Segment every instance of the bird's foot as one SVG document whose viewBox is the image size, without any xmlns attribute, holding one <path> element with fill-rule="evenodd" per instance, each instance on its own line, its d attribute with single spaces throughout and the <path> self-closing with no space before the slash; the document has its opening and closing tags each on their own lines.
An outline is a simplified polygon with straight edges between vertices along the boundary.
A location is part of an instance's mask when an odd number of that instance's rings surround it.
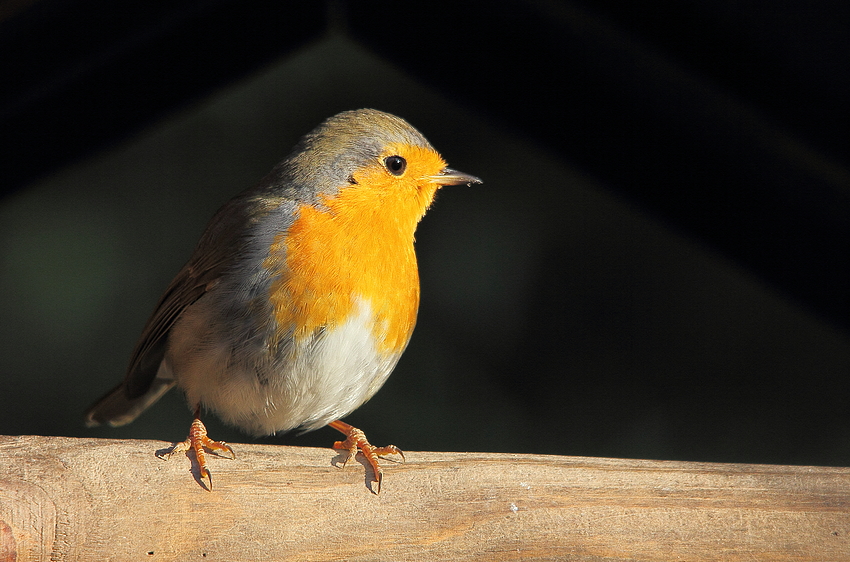
<svg viewBox="0 0 850 562">
<path fill-rule="evenodd" d="M 198 482 L 209 491 L 213 490 L 211 473 L 206 464 L 205 450 L 222 457 L 235 459 L 235 453 L 229 445 L 222 441 L 215 441 L 207 436 L 207 431 L 199 416 L 199 411 L 196 411 L 195 417 L 191 425 L 189 435 L 185 441 L 175 444 L 170 450 L 165 453 L 164 458 L 169 459 L 172 455 L 192 450 L 194 451 L 198 470 Z"/>
<path fill-rule="evenodd" d="M 386 455 L 395 454 L 400 455 L 404 462 L 404 453 L 394 445 L 390 445 L 382 447 L 375 447 L 368 442 L 363 431 L 340 420 L 329 423 L 329 426 L 343 433 L 347 438 L 343 441 L 334 442 L 333 449 L 348 450 L 348 456 L 343 462 L 343 466 L 360 451 L 372 468 L 375 476 L 376 489 L 372 491 L 376 494 L 380 493 L 382 480 L 382 471 L 378 463 L 378 458 Z"/>
</svg>

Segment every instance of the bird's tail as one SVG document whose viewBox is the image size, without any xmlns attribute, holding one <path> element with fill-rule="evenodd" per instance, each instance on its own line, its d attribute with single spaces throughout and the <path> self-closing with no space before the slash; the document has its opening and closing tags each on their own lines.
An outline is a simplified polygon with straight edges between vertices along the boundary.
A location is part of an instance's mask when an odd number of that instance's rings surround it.
<svg viewBox="0 0 850 562">
<path fill-rule="evenodd" d="M 147 392 L 135 398 L 129 398 L 125 383 L 123 382 L 111 390 L 88 409 L 85 414 L 85 422 L 88 427 L 94 427 L 105 424 L 115 427 L 122 426 L 133 421 L 146 409 L 157 401 L 169 390 L 175 385 L 175 381 L 171 378 L 166 379 L 157 377 L 153 381 Z"/>
</svg>

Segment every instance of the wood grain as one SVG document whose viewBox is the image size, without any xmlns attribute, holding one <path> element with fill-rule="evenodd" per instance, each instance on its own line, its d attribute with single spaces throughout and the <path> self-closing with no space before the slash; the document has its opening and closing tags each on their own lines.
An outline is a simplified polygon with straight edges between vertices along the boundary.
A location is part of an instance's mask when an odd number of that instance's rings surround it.
<svg viewBox="0 0 850 562">
<path fill-rule="evenodd" d="M 215 490 L 204 491 L 190 474 L 190 458 L 181 455 L 166 461 L 155 457 L 168 443 L 24 436 L 0 438 L 0 560 L 569 560 L 573 561 L 850 560 L 850 469 L 674 462 L 502 454 L 407 452 L 407 464 L 385 463 L 383 490 L 379 496 L 369 492 L 371 475 L 362 462 L 351 461 L 344 470 L 335 466 L 342 459 L 334 450 L 245 444 L 235 445 L 237 460 L 210 458 Z"/>
</svg>

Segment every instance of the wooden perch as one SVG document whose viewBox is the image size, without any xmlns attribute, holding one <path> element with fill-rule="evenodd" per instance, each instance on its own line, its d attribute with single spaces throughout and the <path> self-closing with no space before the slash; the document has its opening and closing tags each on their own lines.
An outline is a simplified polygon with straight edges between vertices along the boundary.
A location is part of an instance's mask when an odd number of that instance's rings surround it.
<svg viewBox="0 0 850 562">
<path fill-rule="evenodd" d="M 407 452 L 407 464 L 385 463 L 383 490 L 378 496 L 368 490 L 372 475 L 361 462 L 351 461 L 343 471 L 335 466 L 342 459 L 334 450 L 246 444 L 235 445 L 237 460 L 209 458 L 215 489 L 205 492 L 190 474 L 190 459 L 181 454 L 165 462 L 154 455 L 167 443 L 25 436 L 0 438 L 0 560 L 45 560 L 545 560 L 598 561 L 745 560 L 850 560 L 850 469 L 629 460 L 502 454 Z"/>
</svg>

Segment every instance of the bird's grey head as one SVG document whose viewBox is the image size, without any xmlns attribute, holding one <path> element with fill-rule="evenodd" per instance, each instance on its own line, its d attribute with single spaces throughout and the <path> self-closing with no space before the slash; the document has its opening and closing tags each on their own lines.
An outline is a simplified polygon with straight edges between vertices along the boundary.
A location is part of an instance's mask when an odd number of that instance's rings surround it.
<svg viewBox="0 0 850 562">
<path fill-rule="evenodd" d="M 354 171 L 379 158 L 385 146 L 391 143 L 401 143 L 433 149 L 423 135 L 403 119 L 387 113 L 372 109 L 361 109 L 341 113 L 329 118 L 303 137 L 284 161 L 275 169 L 277 186 L 288 186 L 301 199 L 313 199 L 319 194 L 333 194 L 348 183 Z"/>
</svg>

